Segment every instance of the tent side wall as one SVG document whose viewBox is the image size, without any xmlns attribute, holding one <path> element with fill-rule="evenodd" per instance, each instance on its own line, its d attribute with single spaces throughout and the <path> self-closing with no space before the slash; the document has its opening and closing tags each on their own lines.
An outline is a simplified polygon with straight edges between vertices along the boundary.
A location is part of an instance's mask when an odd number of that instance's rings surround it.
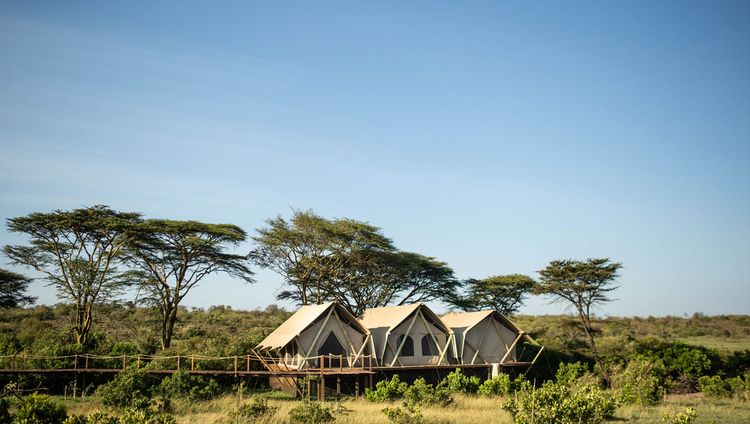
<svg viewBox="0 0 750 424">
<path fill-rule="evenodd" d="M 464 364 L 491 363 L 497 363 L 504 357 L 508 350 L 512 345 L 517 336 L 514 331 L 504 326 L 490 315 L 474 326 L 465 333 L 465 339 L 463 345 L 463 351 L 462 360 Z M 515 346 L 506 360 L 515 360 Z M 477 355 L 477 348 L 479 352 Z"/>
<path fill-rule="evenodd" d="M 395 328 L 391 332 L 388 336 L 388 347 L 382 360 L 382 365 L 389 365 L 393 362 L 394 356 L 399 347 L 398 341 L 400 336 L 408 334 L 411 338 L 413 355 L 409 356 L 405 355 L 404 349 L 399 355 L 395 365 L 437 365 L 440 361 L 440 351 L 446 347 L 448 336 L 444 332 L 428 321 L 421 318 L 421 311 L 417 311 L 416 320 L 411 316 Z M 423 337 L 432 338 L 431 334 L 437 339 L 436 350 L 435 354 L 430 354 L 424 355 L 422 351 L 423 344 L 422 341 Z M 445 358 L 453 356 L 451 351 L 452 347 L 449 346 Z M 434 341 L 427 341 L 431 346 L 435 345 Z M 381 354 L 382 350 L 377 353 Z"/>
</svg>

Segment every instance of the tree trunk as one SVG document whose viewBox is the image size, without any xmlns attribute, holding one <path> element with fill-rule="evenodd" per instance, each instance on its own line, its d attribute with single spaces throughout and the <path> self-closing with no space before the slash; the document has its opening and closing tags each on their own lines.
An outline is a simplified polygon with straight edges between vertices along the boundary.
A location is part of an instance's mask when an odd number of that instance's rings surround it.
<svg viewBox="0 0 750 424">
<path fill-rule="evenodd" d="M 608 387 L 611 386 L 611 383 L 609 375 L 606 371 L 603 362 L 600 357 L 596 348 L 595 342 L 593 337 L 593 333 L 588 316 L 585 316 L 583 312 L 579 311 L 579 315 L 589 344 L 596 363 L 602 375 L 605 380 Z"/>
<path fill-rule="evenodd" d="M 177 312 L 178 308 L 172 305 L 168 305 L 162 309 L 162 339 L 161 337 L 162 350 L 169 348 L 171 344 L 171 339 L 173 335 L 173 332 L 177 317 Z"/>
</svg>

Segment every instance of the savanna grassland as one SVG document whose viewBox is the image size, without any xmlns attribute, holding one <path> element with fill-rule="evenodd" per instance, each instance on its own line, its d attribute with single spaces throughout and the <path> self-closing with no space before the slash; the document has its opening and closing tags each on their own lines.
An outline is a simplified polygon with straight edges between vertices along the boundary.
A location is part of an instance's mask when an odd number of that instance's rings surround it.
<svg viewBox="0 0 750 424">
<path fill-rule="evenodd" d="M 65 406 L 67 416 L 81 416 L 74 424 L 97 423 L 90 414 L 108 414 L 111 423 L 142 423 L 327 422 L 328 418 L 345 423 L 505 423 L 524 422 L 524 402 L 531 398 L 536 422 L 546 422 L 538 417 L 545 401 L 549 406 L 568 399 L 580 399 L 579 406 L 594 398 L 593 410 L 574 413 L 594 414 L 580 422 L 611 421 L 641 423 L 649 422 L 750 423 L 750 406 L 746 382 L 750 364 L 750 316 L 705 316 L 697 314 L 690 317 L 607 318 L 594 320 L 598 346 L 613 376 L 612 388 L 604 390 L 576 320 L 569 316 L 515 316 L 514 321 L 547 348 L 526 380 L 498 380 L 491 386 L 463 375 L 435 386 L 414 382 L 378 386 L 370 400 L 347 398 L 311 406 L 265 387 L 263 382 L 219 380 L 183 375 L 162 379 L 126 372 L 121 380 L 109 383 L 105 379 L 88 383 L 84 399 L 61 396 L 71 387 L 65 377 L 5 376 L 4 383 L 14 382 L 26 389 L 39 388 L 53 396 L 47 402 Z M 263 310 L 242 311 L 220 306 L 203 309 L 182 309 L 171 347 L 163 351 L 159 344 L 159 315 L 155 309 L 126 304 L 101 307 L 89 343 L 81 348 L 75 344 L 69 332 L 73 308 L 67 305 L 46 306 L 0 311 L 0 355 L 61 355 L 85 352 L 98 355 L 147 354 L 159 356 L 183 355 L 228 356 L 245 354 L 291 314 L 273 305 Z M 24 405 L 12 399 L 9 411 L 17 411 Z M 253 404 L 257 398 L 266 400 L 261 412 Z M 294 416 L 302 405 L 321 410 L 305 410 Z M 392 409 L 390 418 L 382 410 Z"/>
</svg>

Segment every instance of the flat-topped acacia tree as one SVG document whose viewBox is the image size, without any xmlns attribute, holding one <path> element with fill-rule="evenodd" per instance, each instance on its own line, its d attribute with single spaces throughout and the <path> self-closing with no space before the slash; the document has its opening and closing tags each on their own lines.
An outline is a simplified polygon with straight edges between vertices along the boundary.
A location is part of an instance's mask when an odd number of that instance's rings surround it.
<svg viewBox="0 0 750 424">
<path fill-rule="evenodd" d="M 226 224 L 213 224 L 194 221 L 181 221 L 156 219 L 142 221 L 128 233 L 128 242 L 126 250 L 126 261 L 136 268 L 135 277 L 140 290 L 146 294 L 147 298 L 159 307 L 161 315 L 161 342 L 163 350 L 170 347 L 179 306 L 189 292 L 207 275 L 222 272 L 250 283 L 254 282 L 253 273 L 249 268 L 249 262 L 245 255 L 239 255 L 227 252 L 230 247 L 235 247 L 247 238 L 246 232 L 236 225 Z"/>
<path fill-rule="evenodd" d="M 112 299 L 125 283 L 115 266 L 122 252 L 125 241 L 123 234 L 140 221 L 141 217 L 138 213 L 116 211 L 101 205 L 67 211 L 58 210 L 48 213 L 35 213 L 6 220 L 8 231 L 27 235 L 30 239 L 30 245 L 4 246 L 3 251 L 13 264 L 27 266 L 43 274 L 49 285 L 57 289 L 58 297 L 72 302 L 76 309 L 73 330 L 76 343 L 83 346 L 88 341 L 93 319 L 95 304 Z"/>
<path fill-rule="evenodd" d="M 619 287 L 614 283 L 623 264 L 616 262 L 610 262 L 610 258 L 596 258 L 583 261 L 573 260 L 553 260 L 545 269 L 538 271 L 540 278 L 534 289 L 535 294 L 549 295 L 556 302 L 568 303 L 574 307 L 577 313 L 592 353 L 600 371 L 605 380 L 610 384 L 610 378 L 596 347 L 591 320 L 592 308 L 606 302 L 610 301 L 609 293 Z"/>
</svg>

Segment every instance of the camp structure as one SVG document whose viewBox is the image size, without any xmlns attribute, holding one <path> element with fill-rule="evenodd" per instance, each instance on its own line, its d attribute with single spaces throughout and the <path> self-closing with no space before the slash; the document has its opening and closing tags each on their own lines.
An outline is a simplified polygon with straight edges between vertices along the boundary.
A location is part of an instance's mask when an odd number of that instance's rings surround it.
<svg viewBox="0 0 750 424">
<path fill-rule="evenodd" d="M 364 356 L 368 351 L 367 347 L 369 340 L 368 332 L 347 309 L 335 302 L 325 304 L 303 306 L 267 337 L 254 349 L 265 358 L 267 368 L 283 370 L 300 370 L 319 367 L 323 366 L 327 368 L 353 367 L 361 365 Z"/>
<path fill-rule="evenodd" d="M 541 347 L 538 343 L 506 317 L 495 310 L 459 313 L 450 313 L 441 317 L 442 322 L 453 331 L 455 339 L 457 357 L 460 363 L 465 365 L 482 364 L 495 364 L 501 366 L 531 366 L 533 362 L 518 362 L 519 356 L 516 352 L 520 342 L 524 341 L 536 346 Z"/>
<path fill-rule="evenodd" d="M 381 367 L 428 365 L 447 365 L 453 354 L 453 336 L 451 330 L 443 324 L 439 317 L 432 312 L 427 306 L 421 303 L 388 307 L 383 307 L 367 309 L 360 318 L 361 324 L 370 331 L 371 339 L 371 350 Z"/>
</svg>

